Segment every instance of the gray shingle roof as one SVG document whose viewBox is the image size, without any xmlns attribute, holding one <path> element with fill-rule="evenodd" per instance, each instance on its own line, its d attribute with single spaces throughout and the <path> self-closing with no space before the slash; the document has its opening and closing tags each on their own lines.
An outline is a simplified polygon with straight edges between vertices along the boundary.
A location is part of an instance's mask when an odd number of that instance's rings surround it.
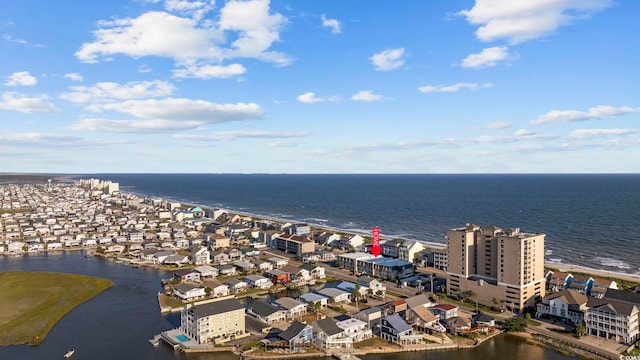
<svg viewBox="0 0 640 360">
<path fill-rule="evenodd" d="M 225 313 L 237 310 L 244 309 L 244 305 L 242 305 L 237 299 L 234 298 L 230 299 L 226 299 L 204 304 L 196 305 L 191 309 L 199 318 Z"/>
<path fill-rule="evenodd" d="M 317 327 L 323 331 L 321 332 L 323 332 L 329 336 L 331 336 L 342 333 L 343 331 L 342 329 L 338 328 L 335 321 L 331 318 L 324 318 L 326 319 L 317 320 L 315 323 L 316 327 Z"/>
<path fill-rule="evenodd" d="M 299 321 L 296 320 L 284 331 L 279 334 L 278 337 L 288 342 L 289 342 L 304 330 L 308 325 Z"/>
</svg>

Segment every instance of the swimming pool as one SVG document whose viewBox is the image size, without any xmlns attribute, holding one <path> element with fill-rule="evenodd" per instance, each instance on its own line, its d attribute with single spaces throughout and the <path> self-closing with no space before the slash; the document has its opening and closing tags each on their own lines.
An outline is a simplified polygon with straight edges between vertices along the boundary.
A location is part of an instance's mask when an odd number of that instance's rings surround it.
<svg viewBox="0 0 640 360">
<path fill-rule="evenodd" d="M 185 342 L 190 340 L 187 336 L 183 334 L 180 334 L 175 336 L 177 340 L 179 340 L 181 342 Z"/>
</svg>

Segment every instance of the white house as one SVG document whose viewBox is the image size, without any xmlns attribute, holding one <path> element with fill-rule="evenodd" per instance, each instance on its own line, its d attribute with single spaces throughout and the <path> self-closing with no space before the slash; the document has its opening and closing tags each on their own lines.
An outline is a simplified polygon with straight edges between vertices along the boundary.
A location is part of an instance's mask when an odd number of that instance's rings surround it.
<svg viewBox="0 0 640 360">
<path fill-rule="evenodd" d="M 178 284 L 174 286 L 174 296 L 180 300 L 184 302 L 197 300 L 206 297 L 206 291 L 204 287 L 183 283 L 185 284 Z"/>
<path fill-rule="evenodd" d="M 351 338 L 355 342 L 359 342 L 373 337 L 372 330 L 368 328 L 367 323 L 358 319 L 353 318 L 349 318 L 338 322 L 336 324 L 338 328 L 342 329 L 345 336 Z"/>
<path fill-rule="evenodd" d="M 346 303 L 350 302 L 351 294 L 350 292 L 345 291 L 335 288 L 324 288 L 315 292 L 331 299 L 336 303 Z"/>
<path fill-rule="evenodd" d="M 274 285 L 273 284 L 270 279 L 260 275 L 247 275 L 244 279 L 247 284 L 251 287 L 261 289 L 267 289 Z"/>
</svg>

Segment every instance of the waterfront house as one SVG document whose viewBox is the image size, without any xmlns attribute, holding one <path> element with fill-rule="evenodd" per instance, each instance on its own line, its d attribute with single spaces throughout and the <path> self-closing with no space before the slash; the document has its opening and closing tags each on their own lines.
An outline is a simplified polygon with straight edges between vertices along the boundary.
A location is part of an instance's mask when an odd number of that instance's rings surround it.
<svg viewBox="0 0 640 360">
<path fill-rule="evenodd" d="M 380 337 L 388 341 L 402 345 L 407 344 L 416 344 L 422 343 L 422 335 L 415 335 L 412 327 L 408 324 L 397 314 L 393 314 L 382 318 L 380 324 Z"/>
<path fill-rule="evenodd" d="M 372 331 L 368 326 L 367 323 L 356 318 L 350 318 L 343 320 L 336 323 L 337 327 L 343 330 L 343 333 L 345 337 L 351 338 L 353 343 L 363 341 L 372 337 L 373 336 Z"/>
<path fill-rule="evenodd" d="M 49 242 L 51 243 L 47 243 L 47 250 L 58 250 L 63 248 L 63 244 L 59 242 Z"/>
<path fill-rule="evenodd" d="M 459 317 L 454 317 L 447 319 L 446 324 L 447 328 L 449 332 L 456 335 L 461 335 L 470 332 L 472 324 L 471 319 L 461 316 L 457 316 Z"/>
<path fill-rule="evenodd" d="M 212 302 L 203 303 L 183 308 L 181 315 L 181 330 L 200 344 L 211 342 L 220 343 L 245 335 L 245 307 L 235 298 L 229 299 L 222 299 Z"/>
<path fill-rule="evenodd" d="M 182 282 L 189 281 L 197 282 L 200 281 L 201 277 L 201 273 L 195 269 L 180 269 L 182 270 L 177 270 L 173 272 L 173 278 Z"/>
<path fill-rule="evenodd" d="M 273 284 L 268 278 L 260 275 L 248 275 L 244 277 L 244 278 L 246 282 L 250 287 L 254 288 L 263 289 L 267 289 L 274 285 Z"/>
<path fill-rule="evenodd" d="M 472 328 L 474 328 L 478 331 L 486 333 L 490 333 L 494 331 L 496 323 L 495 318 L 483 312 L 480 312 L 472 316 Z"/>
<path fill-rule="evenodd" d="M 623 342 L 626 344 L 632 344 L 640 340 L 639 323 L 639 306 L 632 303 L 625 302 L 617 299 L 610 299 L 606 298 L 589 298 L 587 304 L 588 309 L 585 315 L 585 322 L 588 334 L 598 337 L 615 340 L 617 342 Z"/>
<path fill-rule="evenodd" d="M 206 292 L 204 287 L 191 284 L 178 284 L 173 287 L 173 293 L 175 297 L 181 301 L 186 302 L 194 301 L 206 297 Z"/>
<path fill-rule="evenodd" d="M 409 309 L 406 313 L 406 319 L 407 323 L 411 324 L 414 328 L 421 331 L 432 332 L 445 332 L 446 330 L 439 322 L 440 318 L 432 313 L 428 308 L 422 306 L 418 306 Z"/>
<path fill-rule="evenodd" d="M 316 243 L 320 245 L 331 245 L 331 243 L 340 239 L 340 235 L 335 233 L 329 232 L 323 231 L 325 232 L 318 232 L 314 234 L 313 238 Z"/>
<path fill-rule="evenodd" d="M 590 291 L 588 295 L 593 297 L 600 298 L 604 297 L 608 289 L 612 289 L 616 290 L 618 289 L 617 284 L 614 280 L 608 279 L 598 278 L 594 278 Z"/>
<path fill-rule="evenodd" d="M 424 250 L 424 246 L 420 242 L 412 240 L 404 240 L 398 249 L 398 258 L 405 261 L 412 263 L 416 260 L 417 256 L 420 252 Z"/>
<path fill-rule="evenodd" d="M 186 265 L 190 263 L 190 259 L 189 256 L 185 255 L 176 254 L 172 254 L 172 255 L 167 256 L 162 263 L 162 264 L 167 265 L 172 265 L 180 267 Z"/>
<path fill-rule="evenodd" d="M 218 275 L 218 269 L 214 267 L 206 265 L 200 265 L 202 266 L 198 266 L 193 269 L 194 270 L 200 273 L 200 277 L 203 278 L 217 277 Z"/>
<path fill-rule="evenodd" d="M 588 299 L 586 295 L 575 290 L 570 289 L 566 289 L 561 291 L 549 294 L 542 299 L 542 302 L 537 304 L 536 318 L 545 315 L 557 318 L 574 324 L 581 323 L 584 319 L 584 315 L 587 309 L 586 306 Z"/>
<path fill-rule="evenodd" d="M 278 334 L 278 338 L 287 343 L 288 343 L 288 348 L 290 352 L 297 352 L 307 347 L 312 343 L 313 337 L 313 330 L 312 326 L 299 321 L 294 321 L 286 330 Z"/>
<path fill-rule="evenodd" d="M 230 291 L 236 294 L 239 293 L 246 291 L 248 287 L 248 284 L 244 281 L 238 279 L 232 278 L 224 280 L 224 284 L 225 284 L 229 286 Z"/>
<path fill-rule="evenodd" d="M 300 265 L 300 269 L 308 271 L 309 275 L 310 278 L 315 279 L 322 279 L 326 278 L 325 272 L 325 268 L 319 265 L 312 264 L 308 263 Z"/>
<path fill-rule="evenodd" d="M 221 281 L 211 279 L 213 280 L 207 280 L 204 282 L 204 286 L 210 288 L 211 290 L 210 296 L 213 298 L 217 298 L 229 296 L 230 292 L 228 285 L 222 283 Z"/>
<path fill-rule="evenodd" d="M 274 269 L 265 272 L 264 275 L 269 278 L 275 284 L 285 284 L 290 282 L 291 281 L 291 277 L 290 273 L 278 269 Z"/>
<path fill-rule="evenodd" d="M 297 299 L 300 301 L 309 304 L 309 306 L 314 306 L 311 304 L 314 304 L 319 302 L 320 303 L 320 307 L 326 307 L 328 303 L 328 298 L 319 294 L 311 292 L 308 292 L 303 294 Z"/>
<path fill-rule="evenodd" d="M 276 306 L 261 300 L 254 300 L 251 304 L 247 309 L 248 313 L 256 318 L 269 325 L 273 324 L 275 322 L 286 321 L 287 315 L 287 311 L 286 311 L 278 306 Z"/>
<path fill-rule="evenodd" d="M 373 306 L 360 311 L 354 315 L 354 317 L 366 323 L 369 328 L 373 329 L 379 325 L 380 320 L 382 317 L 382 309 L 376 306 Z"/>
<path fill-rule="evenodd" d="M 123 253 L 125 249 L 125 245 L 119 244 L 108 244 L 104 250 L 104 254 L 106 255 L 113 254 L 119 254 Z M 66 244 L 65 242 L 65 247 L 71 246 Z M 71 241 L 75 241 L 77 240 L 73 240 Z"/>
<path fill-rule="evenodd" d="M 567 289 L 571 289 L 587 295 L 590 291 L 594 280 L 591 276 L 578 274 L 574 275 L 570 274 L 568 283 L 566 287 Z"/>
<path fill-rule="evenodd" d="M 403 299 L 398 299 L 396 300 L 382 305 L 383 314 L 388 315 L 395 314 L 399 314 L 402 318 L 406 317 L 406 312 L 408 308 L 407 305 L 406 301 Z"/>
<path fill-rule="evenodd" d="M 332 300 L 336 304 L 342 303 L 346 303 L 350 302 L 351 298 L 351 293 L 346 291 L 341 290 L 336 288 L 324 288 L 315 292 Z"/>
<path fill-rule="evenodd" d="M 439 316 L 442 321 L 446 321 L 450 318 L 457 317 L 459 308 L 457 306 L 450 304 L 438 304 L 429 308 L 429 309 L 434 315 Z"/>
<path fill-rule="evenodd" d="M 289 297 L 283 297 L 275 300 L 275 304 L 281 308 L 286 311 L 288 319 L 293 319 L 296 317 L 300 317 L 304 316 L 307 312 L 307 305 L 299 301 Z"/>
<path fill-rule="evenodd" d="M 332 318 L 325 318 L 314 322 L 313 329 L 315 336 L 315 342 L 317 346 L 324 349 L 351 348 L 353 344 L 353 339 L 343 336 L 345 331 L 336 325 L 336 321 Z"/>
</svg>

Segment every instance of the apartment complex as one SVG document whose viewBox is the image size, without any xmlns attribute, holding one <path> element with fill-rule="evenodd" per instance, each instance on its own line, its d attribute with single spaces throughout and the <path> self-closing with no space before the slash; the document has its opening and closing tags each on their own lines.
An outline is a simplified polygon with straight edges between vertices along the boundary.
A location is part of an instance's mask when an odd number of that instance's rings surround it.
<svg viewBox="0 0 640 360">
<path fill-rule="evenodd" d="M 536 298 L 545 296 L 544 250 L 545 234 L 524 232 L 517 228 L 508 228 L 504 229 L 494 226 L 481 227 L 473 224 L 469 224 L 462 228 L 452 229 L 447 232 L 448 249 L 447 254 L 448 294 L 455 295 L 471 296 L 476 302 L 491 306 L 501 303 L 514 310 L 521 311 L 526 307 L 534 307 Z"/>
<path fill-rule="evenodd" d="M 393 280 L 402 279 L 414 275 L 414 271 L 413 264 L 403 260 L 385 257 L 377 257 L 367 253 L 356 252 L 342 254 L 337 257 L 337 264 L 341 267 L 357 273 L 367 274 L 387 280 Z"/>
<path fill-rule="evenodd" d="M 315 251 L 315 246 L 314 242 L 302 236 L 290 234 L 281 234 L 274 239 L 274 248 L 281 250 L 287 253 L 295 254 L 301 256 L 307 253 L 311 253 Z"/>
<path fill-rule="evenodd" d="M 227 298 L 210 302 L 202 303 L 192 306 L 183 308 L 181 315 L 181 330 L 196 341 L 201 344 L 209 342 L 219 343 L 245 335 L 245 307 L 236 298 Z"/>
</svg>

